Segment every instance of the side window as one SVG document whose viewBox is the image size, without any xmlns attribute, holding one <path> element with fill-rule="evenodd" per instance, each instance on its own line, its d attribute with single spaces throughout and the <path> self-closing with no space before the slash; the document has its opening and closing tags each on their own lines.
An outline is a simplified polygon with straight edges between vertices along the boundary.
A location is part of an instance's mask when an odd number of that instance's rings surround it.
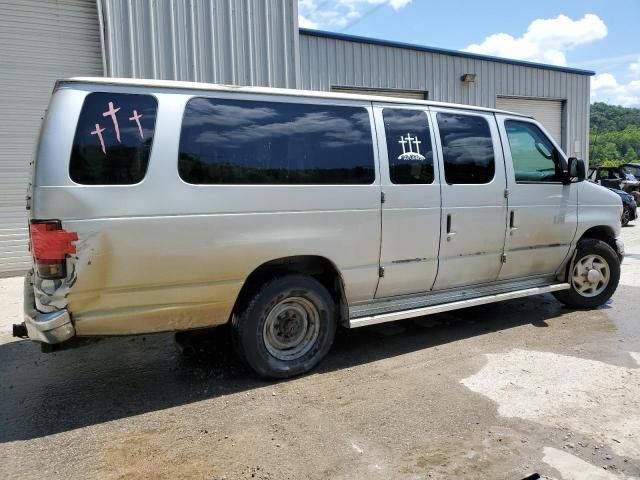
<svg viewBox="0 0 640 480">
<path fill-rule="evenodd" d="M 179 147 L 178 171 L 184 181 L 194 184 L 372 184 L 375 178 L 372 135 L 369 114 L 366 109 L 359 107 L 203 98 L 193 98 L 187 104 L 184 115 Z"/>
<path fill-rule="evenodd" d="M 154 135 L 157 107 L 157 99 L 151 95 L 97 92 L 88 94 L 84 101 L 77 125 L 70 159 L 69 176 L 76 183 L 90 185 L 129 185 L 141 182 L 146 173 Z"/>
<path fill-rule="evenodd" d="M 433 157 L 427 113 L 422 111 L 391 108 L 384 108 L 383 113 L 391 183 L 397 184 L 430 184 L 434 180 Z"/>
<path fill-rule="evenodd" d="M 505 125 L 513 162 L 516 182 L 560 182 L 562 178 L 562 167 L 560 154 L 543 132 L 534 124 L 527 122 L 507 120 Z"/>
<path fill-rule="evenodd" d="M 633 176 L 626 179 L 630 180 L 636 180 L 640 179 L 640 167 L 629 165 L 623 165 L 625 166 L 621 167 L 623 171 L 626 175 L 631 175 Z"/>
<path fill-rule="evenodd" d="M 460 114 L 438 113 L 437 118 L 443 152 L 445 180 L 449 184 L 483 184 L 491 182 L 495 173 L 495 162 L 492 138 L 489 125 L 484 117 Z"/>
</svg>

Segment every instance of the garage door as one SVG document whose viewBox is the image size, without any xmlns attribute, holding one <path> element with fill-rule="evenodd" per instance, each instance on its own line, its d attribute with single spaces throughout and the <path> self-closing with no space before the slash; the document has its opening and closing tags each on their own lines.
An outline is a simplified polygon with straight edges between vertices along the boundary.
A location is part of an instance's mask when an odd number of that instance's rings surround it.
<svg viewBox="0 0 640 480">
<path fill-rule="evenodd" d="M 0 273 L 25 270 L 28 266 L 25 196 L 29 174 L 29 164 L 43 114 L 47 106 L 54 82 L 58 78 L 82 75 L 102 75 L 102 61 L 97 13 L 95 1 L 79 0 L 1 0 L 0 6 Z"/>
<path fill-rule="evenodd" d="M 496 104 L 496 108 L 520 113 L 531 116 L 541 123 L 562 147 L 562 102 L 554 100 L 527 99 L 506 97 L 497 97 Z"/>
<path fill-rule="evenodd" d="M 412 90 L 390 89 L 367 88 L 340 86 L 331 86 L 331 91 L 335 92 L 368 95 L 386 96 L 419 100 L 423 100 L 427 99 L 427 92 L 425 91 Z"/>
</svg>

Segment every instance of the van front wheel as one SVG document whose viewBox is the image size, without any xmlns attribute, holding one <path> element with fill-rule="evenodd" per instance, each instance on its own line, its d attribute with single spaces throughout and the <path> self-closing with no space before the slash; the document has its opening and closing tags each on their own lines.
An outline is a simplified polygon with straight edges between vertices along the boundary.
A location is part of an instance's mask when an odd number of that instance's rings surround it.
<svg viewBox="0 0 640 480">
<path fill-rule="evenodd" d="M 235 349 L 240 357 L 261 376 L 272 378 L 286 378 L 308 371 L 320 362 L 328 352 L 333 342 L 337 323 L 337 309 L 333 298 L 324 286 L 313 278 L 301 275 L 289 275 L 273 279 L 260 287 L 248 304 L 232 321 L 232 328 Z"/>
<path fill-rule="evenodd" d="M 620 275 L 620 261 L 613 249 L 605 242 L 594 239 L 583 239 L 578 244 L 575 259 L 568 276 L 568 283 L 572 286 L 567 290 L 554 292 L 554 296 L 560 301 L 571 308 L 593 308 L 604 304 L 613 294 L 618 286 Z"/>
</svg>

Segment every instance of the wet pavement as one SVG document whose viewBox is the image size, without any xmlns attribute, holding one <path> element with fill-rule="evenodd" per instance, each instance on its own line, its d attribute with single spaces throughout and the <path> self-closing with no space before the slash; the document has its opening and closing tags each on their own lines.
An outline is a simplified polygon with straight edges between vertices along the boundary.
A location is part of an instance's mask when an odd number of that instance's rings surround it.
<svg viewBox="0 0 640 480">
<path fill-rule="evenodd" d="M 10 337 L 11 324 L 21 319 L 22 279 L 0 279 L 0 438 L 0 478 L 127 478 L 286 479 L 361 478 L 374 479 L 487 478 L 522 479 L 535 473 L 553 479 L 640 479 L 640 225 L 623 229 L 627 250 L 620 286 L 612 301 L 596 311 L 575 311 L 564 308 L 549 294 L 386 325 L 340 332 L 330 356 L 311 374 L 283 382 L 266 382 L 258 379 L 232 356 L 224 329 L 194 336 L 195 355 L 181 356 L 169 334 L 104 339 L 77 349 L 43 354 L 36 344 Z"/>
</svg>

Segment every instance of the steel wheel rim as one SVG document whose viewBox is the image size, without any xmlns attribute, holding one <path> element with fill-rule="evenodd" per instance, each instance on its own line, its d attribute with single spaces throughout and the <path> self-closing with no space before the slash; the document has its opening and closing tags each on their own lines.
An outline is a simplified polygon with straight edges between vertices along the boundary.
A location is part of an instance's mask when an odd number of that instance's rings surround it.
<svg viewBox="0 0 640 480">
<path fill-rule="evenodd" d="M 583 297 L 594 297 L 602 293 L 607 287 L 609 283 L 611 274 L 609 264 L 603 257 L 593 254 L 589 254 L 578 260 L 574 266 L 572 274 L 572 284 L 576 292 Z"/>
<path fill-rule="evenodd" d="M 308 353 L 315 343 L 319 335 L 320 325 L 320 316 L 318 310 L 312 302 L 302 297 L 289 297 L 276 304 L 268 314 L 264 324 L 263 333 L 263 341 L 268 352 L 274 357 L 280 360 L 289 361 L 297 359 Z"/>
</svg>

